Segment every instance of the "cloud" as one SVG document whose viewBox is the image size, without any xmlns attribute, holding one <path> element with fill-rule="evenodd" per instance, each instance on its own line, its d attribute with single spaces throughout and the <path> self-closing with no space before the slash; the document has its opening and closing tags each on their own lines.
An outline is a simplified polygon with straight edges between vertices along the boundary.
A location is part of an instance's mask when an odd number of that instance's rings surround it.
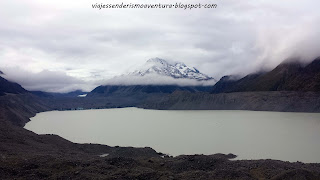
<svg viewBox="0 0 320 180">
<path fill-rule="evenodd" d="M 87 81 L 93 84 L 121 74 L 131 67 L 143 63 L 148 59 L 155 57 L 161 57 L 167 60 L 181 61 L 198 69 L 202 72 L 217 79 L 225 75 L 234 74 L 245 75 L 261 69 L 271 69 L 285 59 L 298 56 L 305 61 L 309 61 L 320 55 L 320 38 L 319 34 L 320 18 L 318 10 L 320 0 L 289 0 L 275 1 L 253 0 L 244 1 L 232 0 L 201 0 L 201 3 L 218 3 L 218 9 L 198 9 L 193 10 L 171 9 L 117 9 L 99 10 L 91 8 L 91 4 L 99 1 L 77 0 L 53 0 L 43 1 L 31 0 L 27 1 L 11 0 L 9 1 L 0 1 L 0 65 L 5 68 L 16 67 L 28 72 L 39 73 L 46 70 L 54 72 L 64 72 L 67 76 L 71 76 L 78 80 Z M 124 0 L 124 3 L 159 3 L 159 0 Z M 74 86 L 86 88 L 84 83 L 79 83 L 73 80 L 68 82 L 78 84 Z M 199 0 L 185 0 L 184 3 L 199 3 Z M 50 89 L 63 90 L 63 85 L 53 88 L 53 84 Z M 161 0 L 161 3 L 172 3 L 172 0 Z M 109 3 L 117 3 L 117 0 L 110 0 Z M 36 87 L 41 85 L 31 84 Z"/>
<path fill-rule="evenodd" d="M 76 90 L 91 91 L 97 85 L 92 82 L 88 82 L 69 76 L 64 72 L 44 70 L 38 73 L 34 73 L 17 68 L 2 68 L 4 75 L 1 76 L 11 81 L 19 83 L 23 87 L 28 90 L 33 91 L 39 91 L 37 90 L 48 92 L 62 92 L 60 93 L 68 92 Z"/>
<path fill-rule="evenodd" d="M 192 79 L 179 79 L 167 76 L 164 76 L 156 74 L 146 74 L 148 75 L 140 76 L 128 76 L 130 75 L 117 76 L 103 82 L 102 85 L 126 85 L 124 86 L 133 85 L 169 85 L 188 86 L 212 86 L 217 82 L 214 79 L 205 81 L 199 81 Z"/>
</svg>

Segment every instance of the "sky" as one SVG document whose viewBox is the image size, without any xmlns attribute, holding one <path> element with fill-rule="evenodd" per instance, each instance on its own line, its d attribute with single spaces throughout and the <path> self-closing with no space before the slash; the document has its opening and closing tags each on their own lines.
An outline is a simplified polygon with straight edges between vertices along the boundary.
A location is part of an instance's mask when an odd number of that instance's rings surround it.
<svg viewBox="0 0 320 180">
<path fill-rule="evenodd" d="M 65 92 L 78 89 L 89 91 L 114 76 L 118 76 L 151 58 L 157 57 L 171 61 L 179 61 L 197 68 L 201 72 L 218 79 L 225 75 L 243 75 L 273 68 L 287 58 L 298 57 L 303 61 L 308 62 L 320 55 L 320 15 L 319 11 L 320 1 L 316 0 L 249 0 L 245 1 L 233 0 L 86 0 L 48 0 L 44 1 L 34 0 L 23 1 L 19 0 L 0 0 L 0 70 L 6 74 L 6 78 L 19 83 L 28 90 L 39 90 L 53 92 Z M 92 4 L 99 3 L 114 4 L 120 2 L 129 3 L 203 3 L 215 3 L 219 6 L 215 9 L 112 9 L 93 9 Z"/>
</svg>

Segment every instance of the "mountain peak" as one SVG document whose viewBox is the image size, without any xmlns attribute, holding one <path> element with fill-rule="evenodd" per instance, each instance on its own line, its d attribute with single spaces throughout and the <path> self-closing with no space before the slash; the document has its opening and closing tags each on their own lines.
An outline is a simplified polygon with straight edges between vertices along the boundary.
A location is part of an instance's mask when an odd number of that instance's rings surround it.
<svg viewBox="0 0 320 180">
<path fill-rule="evenodd" d="M 172 77 L 176 79 L 192 79 L 200 81 L 213 79 L 213 78 L 200 72 L 200 71 L 193 67 L 188 66 L 182 62 L 180 62 L 170 63 L 163 59 L 159 58 L 155 57 L 157 58 L 152 58 L 148 60 L 145 64 L 129 74 L 129 75 L 140 76 L 155 74 L 159 75 Z"/>
<path fill-rule="evenodd" d="M 182 62 L 177 62 L 173 65 L 178 66 L 187 66 Z"/>
<path fill-rule="evenodd" d="M 157 57 L 156 58 L 152 58 L 148 60 L 147 59 L 147 63 L 158 63 L 163 64 L 167 64 L 169 63 L 165 60 Z"/>
</svg>

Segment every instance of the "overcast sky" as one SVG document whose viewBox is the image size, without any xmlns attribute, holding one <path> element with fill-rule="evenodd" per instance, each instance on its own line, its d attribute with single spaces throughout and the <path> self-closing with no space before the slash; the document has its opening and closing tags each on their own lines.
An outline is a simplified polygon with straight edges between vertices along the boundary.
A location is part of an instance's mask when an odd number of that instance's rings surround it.
<svg viewBox="0 0 320 180">
<path fill-rule="evenodd" d="M 320 25 L 319 0 L 250 0 L 244 1 L 232 0 L 124 0 L 123 2 L 154 3 L 180 2 L 185 3 L 217 3 L 218 7 L 214 9 L 196 9 L 192 10 L 172 9 L 106 9 L 98 10 L 91 7 L 91 3 L 114 3 L 123 1 L 115 0 L 48 0 L 44 1 L 34 0 L 23 1 L 19 0 L 0 0 L 0 70 L 7 74 L 7 78 L 18 82 L 28 89 L 62 92 L 78 89 L 90 90 L 104 80 L 119 75 L 138 64 L 142 64 L 151 57 L 158 57 L 174 61 L 181 61 L 190 66 L 194 66 L 202 72 L 218 79 L 223 75 L 236 74 L 246 74 L 265 69 L 269 69 L 274 67 L 286 58 L 298 56 L 307 61 L 320 55 Z"/>
</svg>

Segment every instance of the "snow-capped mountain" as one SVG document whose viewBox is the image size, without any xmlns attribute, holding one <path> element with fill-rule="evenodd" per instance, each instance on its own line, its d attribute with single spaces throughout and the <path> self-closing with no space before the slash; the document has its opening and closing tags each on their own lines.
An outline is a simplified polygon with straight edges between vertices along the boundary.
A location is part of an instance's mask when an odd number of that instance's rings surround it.
<svg viewBox="0 0 320 180">
<path fill-rule="evenodd" d="M 179 62 L 174 63 L 170 63 L 163 59 L 157 58 L 153 58 L 148 60 L 145 64 L 126 73 L 119 76 L 116 76 L 103 82 L 103 85 L 124 85 L 128 86 L 135 85 L 170 85 L 183 87 L 192 86 L 213 86 L 217 81 L 213 78 L 200 72 L 196 68 L 187 66 L 183 63 Z"/>
<path fill-rule="evenodd" d="M 190 67 L 181 62 L 179 62 L 171 64 L 166 61 L 166 60 L 158 58 L 154 58 L 150 59 L 142 66 L 127 75 L 134 76 L 141 76 L 157 74 L 158 75 L 173 77 L 173 78 L 177 79 L 181 78 L 182 79 L 192 79 L 200 81 L 210 80 L 214 79 L 213 78 L 200 72 L 196 68 L 192 67 Z"/>
</svg>

